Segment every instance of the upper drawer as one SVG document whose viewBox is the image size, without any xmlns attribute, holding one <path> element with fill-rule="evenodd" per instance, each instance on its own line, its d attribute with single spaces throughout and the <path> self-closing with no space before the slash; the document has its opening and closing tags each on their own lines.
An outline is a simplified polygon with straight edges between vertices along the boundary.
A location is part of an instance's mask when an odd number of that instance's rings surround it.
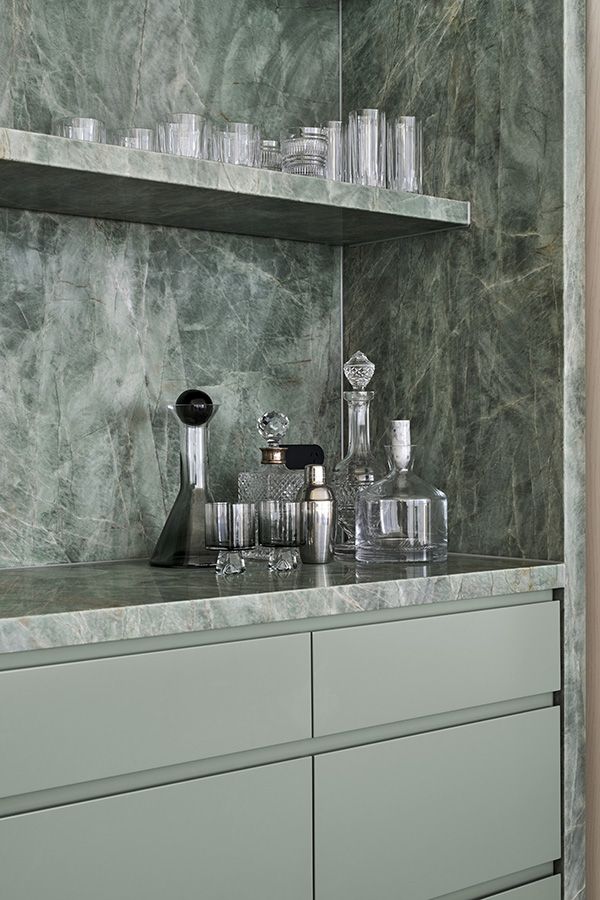
<svg viewBox="0 0 600 900">
<path fill-rule="evenodd" d="M 144 770 L 306 738 L 311 736 L 310 636 L 303 634 L 41 667 L 0 673 L 0 797 Z"/>
<path fill-rule="evenodd" d="M 313 635 L 314 735 L 318 736 L 422 717 L 559 690 L 560 686 L 560 645 L 559 604 L 555 601 L 511 607 L 320 632 Z"/>
</svg>

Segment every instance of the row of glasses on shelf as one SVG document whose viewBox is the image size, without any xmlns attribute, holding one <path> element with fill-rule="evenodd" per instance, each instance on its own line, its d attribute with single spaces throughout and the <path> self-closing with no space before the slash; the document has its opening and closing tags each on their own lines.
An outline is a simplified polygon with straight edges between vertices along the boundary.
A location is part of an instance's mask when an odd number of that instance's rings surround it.
<svg viewBox="0 0 600 900">
<path fill-rule="evenodd" d="M 216 126 L 205 117 L 192 113 L 172 114 L 152 128 L 131 127 L 107 133 L 104 123 L 96 119 L 83 117 L 62 118 L 53 122 L 53 133 L 76 140 L 107 142 L 134 149 L 151 150 L 176 155 L 273 170 L 294 174 L 417 193 L 422 193 L 422 165 L 423 147 L 421 122 L 414 117 L 404 116 L 386 122 L 385 112 L 377 109 L 362 109 L 351 112 L 347 124 L 340 121 L 330 121 L 324 126 L 301 126 L 282 133 L 281 140 L 263 139 L 259 128 L 251 123 L 230 122 Z"/>
<path fill-rule="evenodd" d="M 297 548 L 304 542 L 305 522 L 302 503 L 294 501 L 264 500 L 257 504 L 242 502 L 219 502 L 207 503 L 205 509 L 206 545 L 208 549 L 219 550 L 216 571 L 218 575 L 240 574 L 245 570 L 244 553 L 255 547 L 257 534 L 256 523 L 258 521 L 258 542 L 269 549 L 269 568 L 275 571 L 289 571 L 297 566 Z"/>
</svg>

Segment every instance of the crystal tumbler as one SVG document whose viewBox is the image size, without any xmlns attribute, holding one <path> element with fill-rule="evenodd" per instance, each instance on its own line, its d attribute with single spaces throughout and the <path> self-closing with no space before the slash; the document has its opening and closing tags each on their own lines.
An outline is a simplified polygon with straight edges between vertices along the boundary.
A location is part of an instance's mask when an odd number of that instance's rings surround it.
<svg viewBox="0 0 600 900">
<path fill-rule="evenodd" d="M 357 184 L 379 187 L 386 187 L 386 119 L 385 112 L 375 109 L 362 109 L 353 111 L 349 114 L 348 134 L 349 164 L 350 181 Z"/>
<path fill-rule="evenodd" d="M 269 563 L 269 568 L 275 571 L 288 571 L 297 567 L 297 555 L 294 549 L 302 544 L 303 528 L 302 503 L 293 501 L 285 501 L 263 500 L 258 505 L 259 540 L 261 545 L 270 548 Z"/>
<path fill-rule="evenodd" d="M 388 123 L 387 144 L 387 177 L 388 187 L 397 191 L 423 193 L 423 158 L 422 124 L 417 118 L 410 116 L 403 116 Z"/>
<path fill-rule="evenodd" d="M 302 126 L 282 136 L 281 146 L 282 150 L 282 169 L 285 173 L 326 178 L 328 142 L 326 129 L 319 127 L 310 127 Z"/>
<path fill-rule="evenodd" d="M 254 124 L 233 122 L 227 124 L 215 132 L 213 143 L 215 159 L 224 163 L 255 167 L 260 165 L 261 151 L 260 131 Z"/>
<path fill-rule="evenodd" d="M 155 137 L 153 129 L 137 127 L 116 130 L 111 136 L 111 143 L 131 149 L 154 150 L 155 142 Z"/>
<path fill-rule="evenodd" d="M 216 575 L 222 575 L 241 574 L 245 569 L 243 551 L 252 548 L 255 542 L 255 506 L 251 503 L 241 503 L 216 502 L 206 504 L 205 509 L 206 543 L 208 548 L 220 550 L 216 567 Z"/>
<path fill-rule="evenodd" d="M 208 149 L 211 132 L 210 123 L 201 116 L 191 113 L 178 113 L 170 115 L 165 121 L 156 124 L 156 142 L 159 151 L 170 154 L 204 159 L 208 158 Z"/>
<path fill-rule="evenodd" d="M 261 168 L 276 171 L 281 171 L 282 167 L 282 158 L 279 140 L 267 140 L 263 139 L 261 142 Z"/>
<path fill-rule="evenodd" d="M 54 120 L 52 126 L 52 132 L 56 135 L 74 140 L 105 143 L 106 141 L 106 129 L 103 122 L 95 118 L 77 117 L 66 117 Z"/>
</svg>

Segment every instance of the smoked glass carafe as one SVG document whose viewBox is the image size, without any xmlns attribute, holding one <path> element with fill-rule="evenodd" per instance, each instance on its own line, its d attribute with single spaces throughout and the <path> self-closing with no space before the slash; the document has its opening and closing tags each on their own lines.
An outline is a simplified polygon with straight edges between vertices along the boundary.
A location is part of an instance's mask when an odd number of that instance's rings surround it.
<svg viewBox="0 0 600 900">
<path fill-rule="evenodd" d="M 370 427 L 369 408 L 375 392 L 365 390 L 374 374 L 375 366 L 361 351 L 357 351 L 344 365 L 344 373 L 353 390 L 343 394 L 348 410 L 348 450 L 346 456 L 335 466 L 333 474 L 333 486 L 337 503 L 338 519 L 342 533 L 342 540 L 335 545 L 335 556 L 342 559 L 353 558 L 355 554 L 355 505 L 358 492 L 374 482 L 381 471 L 376 462 L 370 443 Z"/>
<path fill-rule="evenodd" d="M 357 495 L 356 518 L 356 559 L 360 563 L 428 563 L 445 561 L 447 557 L 447 497 L 442 491 L 428 484 L 412 472 L 413 452 L 410 441 L 410 423 L 406 420 L 392 421 L 391 444 L 388 449 L 390 471 L 387 476 L 364 489 Z"/>
<path fill-rule="evenodd" d="M 218 408 L 207 394 L 198 390 L 189 390 L 182 393 L 174 404 L 169 405 L 169 409 L 176 417 L 180 425 L 180 489 L 157 543 L 150 561 L 151 565 L 168 567 L 175 566 L 204 567 L 216 566 L 218 552 L 206 548 L 205 513 L 205 504 L 214 500 L 208 484 L 208 425 Z"/>
</svg>

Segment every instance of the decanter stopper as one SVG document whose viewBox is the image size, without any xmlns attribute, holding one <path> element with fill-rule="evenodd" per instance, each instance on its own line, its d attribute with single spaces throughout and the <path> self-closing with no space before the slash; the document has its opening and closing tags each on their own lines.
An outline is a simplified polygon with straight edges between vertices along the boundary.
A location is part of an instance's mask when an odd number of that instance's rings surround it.
<svg viewBox="0 0 600 900">
<path fill-rule="evenodd" d="M 363 352 L 357 351 L 344 365 L 343 370 L 345 375 L 353 390 L 358 391 L 364 391 L 371 380 L 375 371 L 375 366 Z"/>
<path fill-rule="evenodd" d="M 266 440 L 268 446 L 271 447 L 279 446 L 287 433 L 289 426 L 289 419 L 284 413 L 276 411 L 271 411 L 258 418 L 257 424 L 257 428 L 262 437 Z"/>
<path fill-rule="evenodd" d="M 391 425 L 391 450 L 394 461 L 401 470 L 407 469 L 410 463 L 411 457 L 411 449 L 410 420 L 392 420 Z"/>
</svg>

